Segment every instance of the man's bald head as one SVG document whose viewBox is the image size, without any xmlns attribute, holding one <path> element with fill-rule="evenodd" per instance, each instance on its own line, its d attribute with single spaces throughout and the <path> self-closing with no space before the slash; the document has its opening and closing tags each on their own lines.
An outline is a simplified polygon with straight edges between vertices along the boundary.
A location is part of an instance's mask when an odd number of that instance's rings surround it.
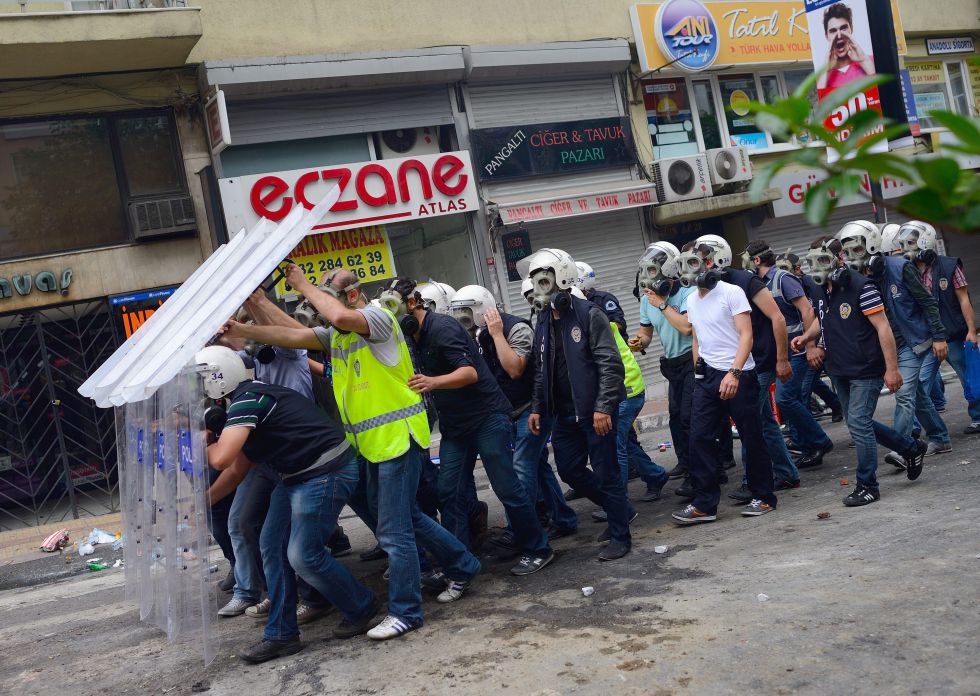
<svg viewBox="0 0 980 696">
<path fill-rule="evenodd" d="M 359 279 L 354 273 L 349 270 L 341 268 L 336 271 L 329 280 L 329 285 L 337 291 L 342 301 L 346 299 L 347 303 L 351 306 L 362 306 L 366 304 L 366 300 L 359 288 L 355 287 L 359 283 Z M 354 298 L 349 297 L 351 292 L 357 292 Z"/>
</svg>

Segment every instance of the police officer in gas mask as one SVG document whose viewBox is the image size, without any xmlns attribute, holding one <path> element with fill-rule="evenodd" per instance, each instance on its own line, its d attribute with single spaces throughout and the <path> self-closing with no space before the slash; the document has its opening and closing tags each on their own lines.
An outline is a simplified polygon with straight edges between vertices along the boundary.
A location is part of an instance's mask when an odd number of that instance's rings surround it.
<svg viewBox="0 0 980 696">
<path fill-rule="evenodd" d="M 601 309 L 616 326 L 623 339 L 628 340 L 626 316 L 621 306 L 615 295 L 597 288 L 597 276 L 592 266 L 580 261 L 575 264 L 579 275 L 577 284 L 587 299 Z"/>
<path fill-rule="evenodd" d="M 887 317 L 895 337 L 898 355 L 898 365 L 904 385 L 896 392 L 894 429 L 904 435 L 912 435 L 914 419 L 920 422 L 929 440 L 928 456 L 951 451 L 949 433 L 919 377 L 926 356 L 932 353 L 939 362 L 947 357 L 946 330 L 941 320 L 937 300 L 924 288 L 919 272 L 911 261 L 901 256 L 886 256 L 881 254 L 881 232 L 874 223 L 862 220 L 846 223 L 836 235 L 842 246 L 845 261 L 850 268 L 872 278 L 882 294 Z M 886 460 L 898 468 L 904 467 L 904 460 L 897 451 L 886 456 Z"/>
<path fill-rule="evenodd" d="M 628 499 L 617 456 L 617 419 L 619 404 L 626 397 L 625 370 L 608 318 L 603 311 L 589 302 L 573 296 L 571 291 L 578 278 L 578 271 L 572 258 L 560 249 L 543 249 L 518 264 L 533 283 L 533 304 L 539 315 L 534 342 L 535 374 L 529 428 L 532 433 L 540 433 L 544 419 L 553 418 L 552 444 L 560 477 L 575 490 L 603 508 L 606 513 L 608 529 L 599 539 L 610 543 L 599 553 L 599 560 L 614 560 L 625 556 L 631 549 L 629 523 L 636 515 Z M 586 468 L 590 459 L 593 471 Z"/>
<path fill-rule="evenodd" d="M 970 298 L 962 262 L 959 258 L 938 255 L 937 235 L 934 226 L 924 222 L 912 221 L 898 227 L 896 238 L 900 250 L 906 258 L 914 263 L 922 275 L 923 286 L 937 299 L 941 319 L 949 335 L 947 359 L 962 382 L 966 386 L 966 350 L 977 350 L 977 335 L 974 310 Z M 934 354 L 929 354 L 924 361 L 920 379 L 928 390 L 941 363 Z M 965 435 L 980 433 L 980 397 L 969 403 L 970 424 L 964 431 Z M 964 342 L 971 344 L 965 347 Z"/>
</svg>

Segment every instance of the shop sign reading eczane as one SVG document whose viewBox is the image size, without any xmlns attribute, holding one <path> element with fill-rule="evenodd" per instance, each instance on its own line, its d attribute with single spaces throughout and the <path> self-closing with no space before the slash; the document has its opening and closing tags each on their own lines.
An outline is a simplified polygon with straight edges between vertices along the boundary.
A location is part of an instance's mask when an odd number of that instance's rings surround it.
<svg viewBox="0 0 980 696">
<path fill-rule="evenodd" d="M 562 173 L 634 164 L 631 132 L 627 118 L 615 117 L 579 121 L 535 124 L 472 130 L 470 136 L 480 179 L 484 181 Z"/>
<path fill-rule="evenodd" d="M 804 204 L 807 192 L 815 185 L 826 178 L 827 174 L 819 170 L 809 169 L 788 171 L 784 169 L 772 178 L 771 186 L 780 190 L 783 197 L 772 203 L 774 217 L 782 217 L 801 214 L 805 212 Z M 871 207 L 871 192 L 869 176 L 865 174 L 860 186 L 860 192 L 848 196 L 838 197 L 835 191 L 830 192 L 831 197 L 837 199 L 839 208 L 864 203 Z M 882 195 L 884 199 L 892 199 L 902 197 L 912 189 L 904 182 L 885 176 L 881 181 Z"/>
<path fill-rule="evenodd" d="M 387 222 L 427 218 L 476 210 L 478 202 L 469 154 L 464 151 L 453 152 L 304 169 L 220 179 L 219 184 L 229 230 L 235 231 L 252 226 L 262 217 L 279 222 L 298 204 L 310 209 L 335 185 L 340 187 L 342 196 L 315 230 L 350 229 Z"/>
</svg>

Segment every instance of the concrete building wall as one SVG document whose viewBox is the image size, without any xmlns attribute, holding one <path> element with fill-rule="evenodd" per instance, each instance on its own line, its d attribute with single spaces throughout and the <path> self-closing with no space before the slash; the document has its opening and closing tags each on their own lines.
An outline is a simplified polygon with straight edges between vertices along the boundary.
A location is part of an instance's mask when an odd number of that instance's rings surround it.
<svg viewBox="0 0 980 696">
<path fill-rule="evenodd" d="M 937 3 L 926 0 L 898 0 L 904 30 L 909 34 L 929 33 L 933 34 L 973 32 L 980 30 L 980 0 L 941 0 Z"/>
</svg>

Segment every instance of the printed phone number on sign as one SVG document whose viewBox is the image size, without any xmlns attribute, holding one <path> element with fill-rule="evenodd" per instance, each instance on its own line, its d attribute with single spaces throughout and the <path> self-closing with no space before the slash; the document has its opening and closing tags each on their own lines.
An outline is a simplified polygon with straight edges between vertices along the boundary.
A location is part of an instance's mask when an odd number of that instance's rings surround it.
<svg viewBox="0 0 980 696">
<path fill-rule="evenodd" d="M 365 254 L 358 254 L 350 255 L 345 258 L 329 258 L 312 261 L 298 262 L 297 264 L 312 283 L 318 284 L 324 273 L 341 268 L 346 268 L 350 270 L 362 280 L 368 281 L 390 277 L 391 274 L 385 263 L 385 258 L 383 253 L 379 251 L 372 251 Z M 286 289 L 290 289 L 287 283 Z"/>
<path fill-rule="evenodd" d="M 364 283 L 395 277 L 395 270 L 387 233 L 382 225 L 352 230 L 338 231 L 309 235 L 294 249 L 289 258 L 299 267 L 311 283 L 318 285 L 325 275 L 340 269 L 346 269 L 352 272 Z M 294 295 L 295 291 L 282 279 L 277 284 L 277 296 Z"/>
</svg>

